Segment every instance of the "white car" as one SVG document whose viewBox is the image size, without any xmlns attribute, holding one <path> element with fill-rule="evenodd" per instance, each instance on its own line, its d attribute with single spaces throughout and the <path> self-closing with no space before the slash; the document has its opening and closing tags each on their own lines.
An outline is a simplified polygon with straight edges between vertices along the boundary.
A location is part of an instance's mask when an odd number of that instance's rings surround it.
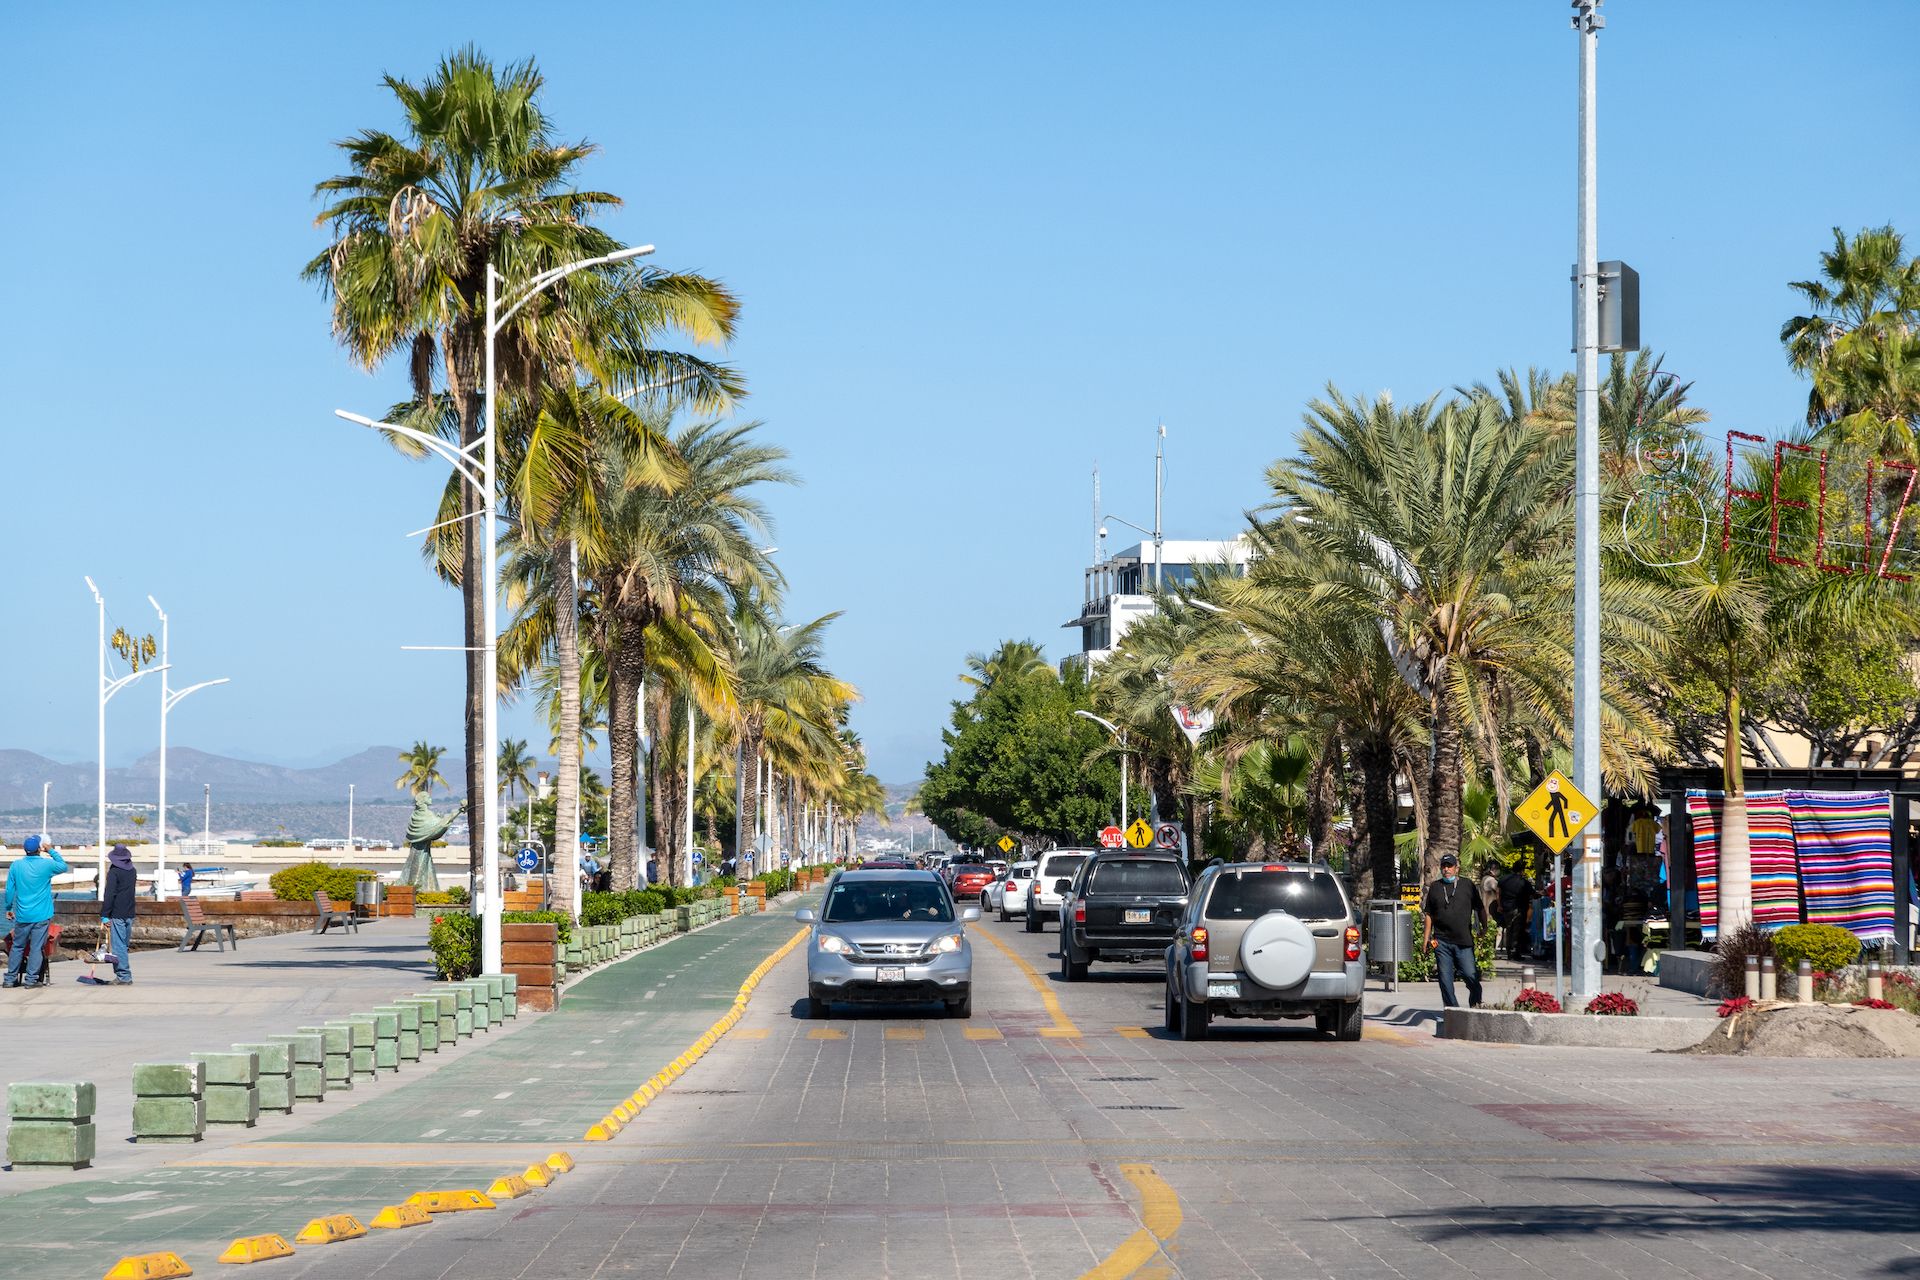
<svg viewBox="0 0 1920 1280">
<path fill-rule="evenodd" d="M 982 893 L 983 909 L 997 911 L 1000 921 L 1006 922 L 1016 915 L 1025 915 L 1027 907 L 1027 901 L 1037 863 L 1033 861 L 1021 861 L 1010 866 L 1004 875 L 990 884 Z"/>
<path fill-rule="evenodd" d="M 1055 886 L 1057 881 L 1070 879 L 1094 851 L 1085 849 L 1058 849 L 1043 854 L 1038 858 L 1025 913 L 1026 932 L 1042 932 L 1045 920 L 1057 920 L 1063 895 Z"/>
</svg>

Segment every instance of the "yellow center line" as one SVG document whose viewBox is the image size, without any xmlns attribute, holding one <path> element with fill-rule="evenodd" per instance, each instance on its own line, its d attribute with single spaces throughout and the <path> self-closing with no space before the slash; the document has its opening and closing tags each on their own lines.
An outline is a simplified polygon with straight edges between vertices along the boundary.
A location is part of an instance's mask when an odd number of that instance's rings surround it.
<svg viewBox="0 0 1920 1280">
<path fill-rule="evenodd" d="M 969 1027 L 962 1030 L 965 1039 L 975 1041 L 998 1041 L 1003 1039 L 1003 1033 L 997 1029 L 980 1027 Z"/>
<path fill-rule="evenodd" d="M 903 1041 L 920 1041 L 925 1039 L 925 1032 L 923 1028 L 913 1027 L 887 1027 L 884 1032 L 884 1038 L 888 1040 Z"/>
<path fill-rule="evenodd" d="M 1081 1275 L 1080 1280 L 1124 1280 L 1164 1253 L 1167 1245 L 1183 1223 L 1183 1215 L 1177 1195 L 1149 1164 L 1121 1164 L 1121 1173 L 1141 1194 L 1140 1216 L 1143 1226 L 1094 1267 Z"/>
<path fill-rule="evenodd" d="M 808 1038 L 812 1040 L 840 1040 L 846 1038 L 846 1033 L 842 1030 L 830 1028 L 820 1028 L 816 1027 L 808 1031 Z"/>
<path fill-rule="evenodd" d="M 1055 1026 L 1041 1030 L 1042 1037 L 1071 1038 L 1080 1036 L 1081 1032 L 1065 1013 L 1058 999 L 1050 989 L 1046 981 L 1033 966 L 990 932 L 983 930 L 976 935 L 987 940 L 1023 972 L 1039 996 Z"/>
<path fill-rule="evenodd" d="M 739 1029 L 734 1034 L 737 1039 L 748 1040 L 764 1040 L 769 1037 L 770 1028 L 761 1028 Z"/>
<path fill-rule="evenodd" d="M 1137 1039 L 1152 1039 L 1151 1035 L 1145 1028 L 1137 1026 L 1119 1026 L 1114 1029 L 1122 1038 Z"/>
</svg>

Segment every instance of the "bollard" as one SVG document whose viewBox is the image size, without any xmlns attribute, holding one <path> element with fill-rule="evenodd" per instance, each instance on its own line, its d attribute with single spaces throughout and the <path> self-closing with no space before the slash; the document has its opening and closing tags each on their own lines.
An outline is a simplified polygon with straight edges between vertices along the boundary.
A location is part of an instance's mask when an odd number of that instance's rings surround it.
<svg viewBox="0 0 1920 1280">
<path fill-rule="evenodd" d="M 269 1036 L 268 1043 L 282 1044 L 288 1048 L 291 1067 L 289 1074 L 293 1097 L 297 1101 L 324 1101 L 327 1085 L 325 1070 L 325 1040 L 322 1034 L 314 1032 Z"/>
<path fill-rule="evenodd" d="M 1778 1000 L 1777 983 L 1777 968 L 1775 958 L 1770 955 L 1762 957 L 1760 976 L 1761 992 L 1760 999 L 1764 1002 L 1772 1002 Z"/>
<path fill-rule="evenodd" d="M 1884 1000 L 1884 979 L 1882 966 L 1878 960 L 1868 961 L 1866 968 L 1866 997 L 1871 1000 Z"/>
<path fill-rule="evenodd" d="M 438 1010 L 438 1031 L 441 1048 L 451 1047 L 457 1040 L 459 1035 L 456 1016 L 458 1005 L 457 997 L 451 989 L 443 986 L 432 991 L 417 993 L 413 999 L 434 1002 Z"/>
<path fill-rule="evenodd" d="M 1521 969 L 1521 989 L 1536 989 L 1536 970 L 1529 965 Z"/>
<path fill-rule="evenodd" d="M 269 1041 L 261 1043 L 233 1045 L 235 1053 L 251 1053 L 256 1059 L 258 1067 L 257 1089 L 260 1111 L 280 1114 L 292 1112 L 296 1099 L 293 1080 L 293 1047 L 283 1042 Z"/>
<path fill-rule="evenodd" d="M 378 1016 L 393 1016 L 397 1021 L 396 1047 L 398 1062 L 403 1063 L 419 1060 L 423 1048 L 421 1033 L 421 1011 L 417 1006 L 402 1001 L 377 1007 L 372 1011 Z"/>
<path fill-rule="evenodd" d="M 1798 964 L 1798 1002 L 1802 1004 L 1810 1004 L 1814 1002 L 1814 982 L 1811 962 L 1807 959 L 1801 959 Z"/>
<path fill-rule="evenodd" d="M 6 1159 L 15 1168 L 43 1167 L 76 1170 L 87 1168 L 96 1153 L 96 1130 L 93 1119 L 97 1091 L 91 1082 L 54 1083 L 22 1082 L 7 1085 L 9 1125 L 6 1142 Z"/>
<path fill-rule="evenodd" d="M 501 1025 L 506 1019 L 505 995 L 507 990 L 505 974 L 490 974 L 476 980 L 486 987 L 489 1012 L 489 1021 L 491 1025 Z"/>
<path fill-rule="evenodd" d="M 251 1052 L 234 1052 L 192 1053 L 192 1059 L 204 1066 L 205 1074 L 203 1098 L 207 1125 L 254 1127 L 260 1115 L 260 1099 L 258 1090 L 259 1066 L 257 1056 Z"/>
<path fill-rule="evenodd" d="M 517 1018 L 518 1010 L 518 975 L 511 973 L 501 975 L 503 986 L 503 1004 L 504 1016 L 509 1019 Z"/>
<path fill-rule="evenodd" d="M 449 983 L 448 989 L 456 1000 L 456 1026 L 458 1037 L 469 1038 L 475 1033 L 477 1021 L 474 1011 L 474 993 L 472 988 L 460 982 Z"/>
<path fill-rule="evenodd" d="M 206 1121 L 203 1093 L 205 1085 L 205 1067 L 201 1062 L 135 1064 L 133 1068 L 133 1138 L 135 1142 L 158 1143 L 197 1143 L 203 1139 Z"/>
<path fill-rule="evenodd" d="M 491 1008 L 486 985 L 483 979 L 469 978 L 458 985 L 467 992 L 470 1002 L 469 1009 L 475 1034 L 490 1031 L 492 1025 Z"/>
<path fill-rule="evenodd" d="M 348 1037 L 351 1077 L 355 1082 L 377 1078 L 374 1059 L 376 1035 L 374 1020 L 359 1015 L 340 1019 L 332 1020 L 323 1025 L 347 1032 Z"/>
<path fill-rule="evenodd" d="M 361 1016 L 373 1022 L 375 1039 L 374 1046 L 374 1064 L 376 1071 L 398 1071 L 400 1063 L 399 1045 L 400 1019 L 398 1012 L 383 1012 L 377 1008 Z"/>
<path fill-rule="evenodd" d="M 421 1056 L 438 1052 L 440 1043 L 438 1002 L 430 997 L 408 996 L 393 1002 L 399 1006 L 412 1007 L 416 1016 L 416 1035 Z"/>
<path fill-rule="evenodd" d="M 1748 999 L 1759 1000 L 1761 990 L 1760 961 L 1758 955 L 1748 954 L 1744 961 L 1744 994 Z"/>
<path fill-rule="evenodd" d="M 322 1026 L 302 1027 L 297 1029 L 301 1035 L 315 1035 L 321 1037 L 323 1048 L 324 1085 L 327 1091 L 353 1089 L 353 1073 L 351 1051 L 351 1028 L 336 1024 L 327 1024 Z"/>
</svg>

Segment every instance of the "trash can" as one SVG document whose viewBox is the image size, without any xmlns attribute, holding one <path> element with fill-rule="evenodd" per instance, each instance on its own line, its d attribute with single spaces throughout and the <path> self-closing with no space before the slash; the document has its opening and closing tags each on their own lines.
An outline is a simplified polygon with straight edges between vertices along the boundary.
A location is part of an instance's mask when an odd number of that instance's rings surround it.
<svg viewBox="0 0 1920 1280">
<path fill-rule="evenodd" d="M 377 879 L 370 877 L 358 879 L 355 886 L 355 901 L 356 914 L 364 918 L 377 917 L 379 904 L 381 899 L 381 887 Z"/>
<path fill-rule="evenodd" d="M 1370 904 L 1367 932 L 1367 953 L 1369 961 L 1385 966 L 1386 990 L 1396 990 L 1398 964 L 1415 958 L 1412 913 L 1397 899 L 1373 900 Z"/>
</svg>

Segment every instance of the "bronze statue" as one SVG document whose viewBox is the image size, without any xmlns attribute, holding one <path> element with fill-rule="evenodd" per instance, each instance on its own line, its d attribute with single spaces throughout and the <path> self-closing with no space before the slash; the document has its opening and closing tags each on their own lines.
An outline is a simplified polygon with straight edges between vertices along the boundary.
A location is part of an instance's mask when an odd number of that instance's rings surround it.
<svg viewBox="0 0 1920 1280">
<path fill-rule="evenodd" d="M 463 800 L 450 815 L 442 818 L 433 813 L 427 793 L 416 791 L 414 810 L 409 822 L 406 840 L 410 850 L 402 880 L 419 892 L 438 892 L 439 884 L 431 853 L 433 842 L 441 838 L 468 807 Z"/>
</svg>

